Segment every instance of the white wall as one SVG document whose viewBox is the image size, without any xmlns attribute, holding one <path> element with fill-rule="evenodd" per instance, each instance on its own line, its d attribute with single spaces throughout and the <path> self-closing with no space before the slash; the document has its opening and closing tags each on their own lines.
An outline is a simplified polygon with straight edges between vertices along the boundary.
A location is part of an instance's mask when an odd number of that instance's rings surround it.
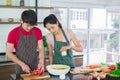
<svg viewBox="0 0 120 80">
<path fill-rule="evenodd" d="M 67 6 L 71 7 L 74 6 L 74 7 L 77 6 L 92 7 L 99 6 L 107 7 L 105 6 L 120 6 L 120 0 L 52 0 L 50 1 L 54 4 L 50 4 L 56 6 L 60 6 L 59 4 L 64 4 L 62 6 Z M 78 4 L 80 5 L 75 5 Z M 75 4 L 74 5 L 74 3 L 75 3 Z M 70 6 L 70 5 L 71 5 L 72 6 Z"/>
<path fill-rule="evenodd" d="M 89 64 L 100 64 L 102 61 L 102 63 L 106 63 L 106 54 L 104 52 L 100 52 L 99 50 L 99 52 L 97 51 L 94 53 L 90 53 L 88 63 L 87 61 L 88 57 L 87 59 L 87 54 L 85 54 L 87 53 L 83 54 L 83 66 L 85 66 Z"/>
</svg>

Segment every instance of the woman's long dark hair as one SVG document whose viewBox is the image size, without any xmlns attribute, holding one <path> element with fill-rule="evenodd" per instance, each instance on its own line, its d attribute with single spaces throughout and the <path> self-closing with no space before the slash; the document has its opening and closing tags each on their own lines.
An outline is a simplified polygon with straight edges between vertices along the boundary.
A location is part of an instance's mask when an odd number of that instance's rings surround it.
<svg viewBox="0 0 120 80">
<path fill-rule="evenodd" d="M 58 25 L 61 29 L 62 27 L 62 26 L 55 15 L 53 14 L 51 14 L 46 17 L 45 18 L 43 21 L 44 26 L 45 28 L 47 23 L 53 24 L 57 24 L 57 21 L 59 25 Z"/>
</svg>

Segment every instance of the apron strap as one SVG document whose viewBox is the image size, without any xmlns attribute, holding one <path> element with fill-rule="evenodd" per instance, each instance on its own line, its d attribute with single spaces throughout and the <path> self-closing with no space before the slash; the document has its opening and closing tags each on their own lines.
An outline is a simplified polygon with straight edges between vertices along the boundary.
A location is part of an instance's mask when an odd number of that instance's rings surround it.
<svg viewBox="0 0 120 80">
<path fill-rule="evenodd" d="M 68 45 L 70 44 L 70 43 L 63 29 L 61 28 L 60 28 L 63 34 Z M 55 47 L 56 40 L 55 35 L 53 35 L 54 39 L 54 45 Z"/>
<path fill-rule="evenodd" d="M 69 46 L 70 43 L 63 29 L 61 28 L 63 34 Z"/>
</svg>

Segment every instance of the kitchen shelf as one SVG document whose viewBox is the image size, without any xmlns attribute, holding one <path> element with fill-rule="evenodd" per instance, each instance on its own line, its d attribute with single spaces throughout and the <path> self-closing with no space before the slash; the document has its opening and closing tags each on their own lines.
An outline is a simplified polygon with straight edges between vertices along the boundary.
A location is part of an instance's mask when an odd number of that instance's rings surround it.
<svg viewBox="0 0 120 80">
<path fill-rule="evenodd" d="M 0 5 L 0 8 L 12 8 L 21 9 L 19 8 L 27 9 L 32 8 L 30 9 L 35 9 L 35 7 L 31 6 L 10 6 L 4 5 Z M 38 7 L 38 9 L 53 9 L 53 7 Z"/>
<path fill-rule="evenodd" d="M 0 22 L 0 24 L 19 24 L 21 22 Z"/>
<path fill-rule="evenodd" d="M 0 22 L 0 24 L 20 24 L 20 22 Z M 38 22 L 38 24 L 43 24 L 43 22 Z"/>
</svg>

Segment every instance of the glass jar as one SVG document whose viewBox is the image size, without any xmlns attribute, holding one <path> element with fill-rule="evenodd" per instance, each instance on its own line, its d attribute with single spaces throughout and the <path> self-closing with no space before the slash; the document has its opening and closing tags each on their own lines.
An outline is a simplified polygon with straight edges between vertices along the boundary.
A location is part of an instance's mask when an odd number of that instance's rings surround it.
<svg viewBox="0 0 120 80">
<path fill-rule="evenodd" d="M 24 6 L 24 0 L 20 0 L 20 6 Z"/>
<path fill-rule="evenodd" d="M 6 5 L 11 6 L 12 4 L 12 0 L 6 0 Z"/>
</svg>

